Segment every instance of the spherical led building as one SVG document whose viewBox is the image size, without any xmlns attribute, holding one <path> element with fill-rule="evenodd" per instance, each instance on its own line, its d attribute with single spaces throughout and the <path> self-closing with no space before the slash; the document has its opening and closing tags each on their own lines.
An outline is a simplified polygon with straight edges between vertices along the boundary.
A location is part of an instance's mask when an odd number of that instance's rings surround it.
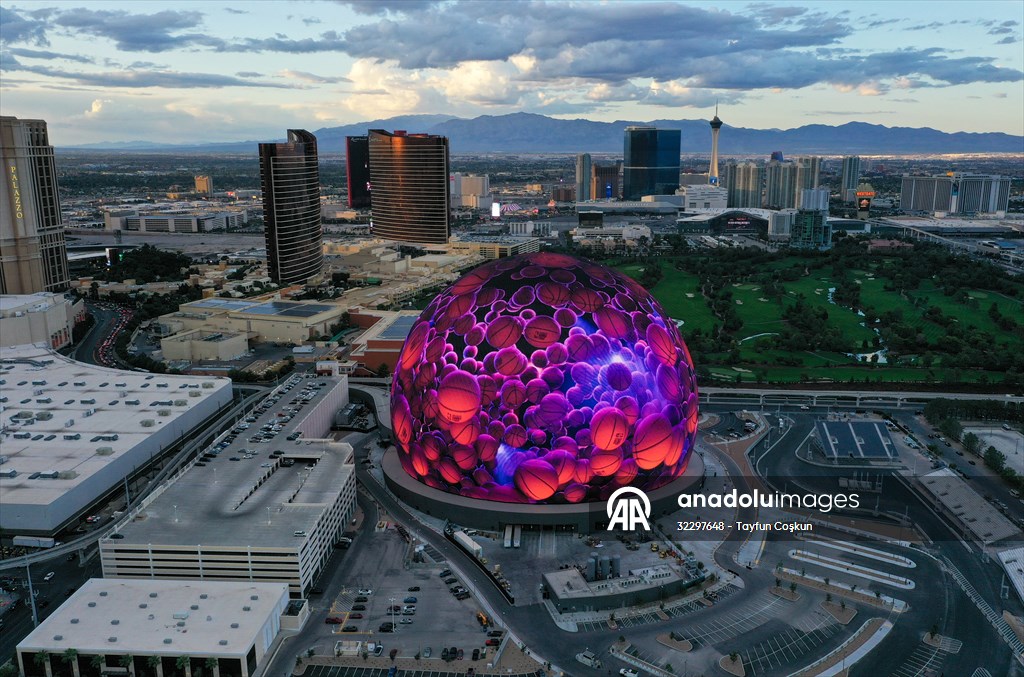
<svg viewBox="0 0 1024 677">
<path fill-rule="evenodd" d="M 651 295 L 631 279 L 604 266 L 560 254 L 536 253 L 493 261 L 470 272 L 434 299 L 412 328 L 396 366 L 391 395 L 392 422 L 399 463 L 406 474 L 429 488 L 467 498 L 514 504 L 582 504 L 606 499 L 615 489 L 628 485 L 652 492 L 682 476 L 690 461 L 699 417 L 693 361 L 674 324 Z"/>
</svg>

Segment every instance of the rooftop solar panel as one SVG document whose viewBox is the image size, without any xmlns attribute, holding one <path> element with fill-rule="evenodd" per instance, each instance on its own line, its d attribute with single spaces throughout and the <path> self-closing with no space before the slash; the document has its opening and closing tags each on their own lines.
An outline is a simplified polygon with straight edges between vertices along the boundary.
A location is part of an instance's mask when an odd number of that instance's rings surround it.
<svg viewBox="0 0 1024 677">
<path fill-rule="evenodd" d="M 403 316 L 398 318 L 388 327 L 380 333 L 380 338 L 390 340 L 394 340 L 405 339 L 411 331 L 413 326 L 419 317 L 411 316 Z"/>
</svg>

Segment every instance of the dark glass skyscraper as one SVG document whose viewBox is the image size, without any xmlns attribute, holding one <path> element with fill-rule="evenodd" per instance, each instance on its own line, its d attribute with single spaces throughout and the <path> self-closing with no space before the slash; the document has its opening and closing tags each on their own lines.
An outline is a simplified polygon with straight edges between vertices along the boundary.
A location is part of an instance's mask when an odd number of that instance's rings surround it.
<svg viewBox="0 0 1024 677">
<path fill-rule="evenodd" d="M 304 282 L 321 271 L 323 262 L 320 190 L 317 144 L 315 136 L 304 130 L 288 130 L 288 142 L 259 144 L 261 182 L 269 276 L 276 282 L 283 285 Z"/>
<path fill-rule="evenodd" d="M 373 235 L 377 237 L 403 242 L 427 244 L 447 244 L 449 237 L 449 217 L 450 195 L 448 138 L 440 136 L 423 134 L 407 134 L 403 131 L 370 130 L 368 135 L 370 179 L 372 184 L 371 201 Z"/>
<path fill-rule="evenodd" d="M 348 200 L 348 207 L 357 208 L 369 207 L 371 203 L 370 191 L 371 187 L 369 165 L 369 145 L 367 136 L 347 136 L 346 141 L 346 169 Z"/>
<path fill-rule="evenodd" d="M 626 127 L 624 140 L 623 200 L 638 200 L 645 195 L 672 194 L 679 186 L 681 137 L 681 130 L 668 130 L 651 127 Z"/>
</svg>

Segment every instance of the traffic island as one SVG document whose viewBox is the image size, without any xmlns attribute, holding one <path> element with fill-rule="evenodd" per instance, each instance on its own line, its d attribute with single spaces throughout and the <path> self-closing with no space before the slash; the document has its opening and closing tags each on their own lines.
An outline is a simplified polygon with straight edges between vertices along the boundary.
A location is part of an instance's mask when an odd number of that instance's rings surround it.
<svg viewBox="0 0 1024 677">
<path fill-rule="evenodd" d="M 745 677 L 745 669 L 742 661 L 738 655 L 732 654 L 733 655 L 722 656 L 719 661 L 719 667 L 728 673 L 736 676 L 737 677 Z"/>
<path fill-rule="evenodd" d="M 685 653 L 691 651 L 693 646 L 691 641 L 681 638 L 677 638 L 674 633 L 668 633 L 659 635 L 655 638 L 660 644 L 676 651 Z"/>
<path fill-rule="evenodd" d="M 773 595 L 792 602 L 798 601 L 802 596 L 793 589 L 786 589 L 779 587 L 773 587 L 768 591 Z"/>
<path fill-rule="evenodd" d="M 937 634 L 932 634 L 930 631 L 924 634 L 922 641 L 929 646 L 940 649 L 947 653 L 958 654 L 962 646 L 962 642 L 953 638 Z"/>
<path fill-rule="evenodd" d="M 820 604 L 821 608 L 831 615 L 836 621 L 845 626 L 849 624 L 858 613 L 854 608 L 832 602 L 827 601 Z"/>
</svg>

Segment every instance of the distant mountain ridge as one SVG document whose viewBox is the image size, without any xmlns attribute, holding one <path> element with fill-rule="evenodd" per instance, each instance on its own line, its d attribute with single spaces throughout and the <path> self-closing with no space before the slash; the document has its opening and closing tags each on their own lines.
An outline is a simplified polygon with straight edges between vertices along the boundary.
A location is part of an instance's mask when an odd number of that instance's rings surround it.
<svg viewBox="0 0 1024 677">
<path fill-rule="evenodd" d="M 531 113 L 516 113 L 496 116 L 485 115 L 470 119 L 444 115 L 407 115 L 315 130 L 321 154 L 343 152 L 345 136 L 363 134 L 374 128 L 443 135 L 449 137 L 451 152 L 568 153 L 583 152 L 622 153 L 624 128 L 633 125 L 648 125 L 682 130 L 682 154 L 710 152 L 711 134 L 707 120 L 671 120 L 598 122 L 584 119 L 564 120 Z M 725 125 L 720 134 L 720 153 L 724 155 L 768 154 L 779 149 L 786 155 L 805 154 L 839 155 L 849 154 L 1024 153 L 1024 137 L 1000 133 L 943 132 L 929 128 L 894 127 L 860 122 L 850 122 L 837 126 L 813 124 L 785 130 L 744 128 Z M 258 141 L 173 145 L 134 141 L 70 146 L 64 150 L 112 150 L 126 152 L 255 152 Z"/>
</svg>

